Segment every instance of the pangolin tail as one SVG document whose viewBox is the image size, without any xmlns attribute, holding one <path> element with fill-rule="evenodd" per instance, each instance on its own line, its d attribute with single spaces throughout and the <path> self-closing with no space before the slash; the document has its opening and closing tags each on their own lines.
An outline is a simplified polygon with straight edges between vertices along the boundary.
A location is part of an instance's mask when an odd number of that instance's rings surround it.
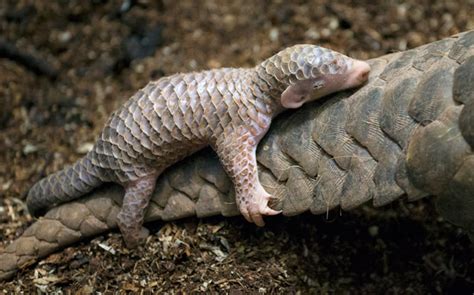
<svg viewBox="0 0 474 295">
<path fill-rule="evenodd" d="M 87 155 L 71 166 L 52 174 L 36 183 L 30 190 L 27 197 L 27 205 L 28 209 L 33 216 L 38 216 L 48 209 L 57 205 L 63 203 L 76 199 L 98 187 L 103 181 L 97 175 L 97 171 Z"/>
</svg>

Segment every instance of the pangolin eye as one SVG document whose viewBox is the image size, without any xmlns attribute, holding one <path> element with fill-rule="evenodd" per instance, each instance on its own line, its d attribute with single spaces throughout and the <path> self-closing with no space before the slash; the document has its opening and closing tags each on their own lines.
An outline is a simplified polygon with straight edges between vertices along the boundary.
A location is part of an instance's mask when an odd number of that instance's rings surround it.
<svg viewBox="0 0 474 295">
<path fill-rule="evenodd" d="M 319 89 L 323 87 L 324 83 L 323 81 L 319 80 L 317 81 L 315 81 L 313 85 L 313 89 Z"/>
</svg>

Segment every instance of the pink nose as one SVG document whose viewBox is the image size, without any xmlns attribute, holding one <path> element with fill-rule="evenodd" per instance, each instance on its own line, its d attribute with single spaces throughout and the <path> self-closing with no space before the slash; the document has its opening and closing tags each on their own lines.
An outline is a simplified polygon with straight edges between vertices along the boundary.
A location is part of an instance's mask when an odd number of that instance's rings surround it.
<svg viewBox="0 0 474 295">
<path fill-rule="evenodd" d="M 355 60 L 353 66 L 353 77 L 355 86 L 360 85 L 364 83 L 368 80 L 370 71 L 371 69 L 370 65 L 366 62 L 357 60 Z"/>
</svg>

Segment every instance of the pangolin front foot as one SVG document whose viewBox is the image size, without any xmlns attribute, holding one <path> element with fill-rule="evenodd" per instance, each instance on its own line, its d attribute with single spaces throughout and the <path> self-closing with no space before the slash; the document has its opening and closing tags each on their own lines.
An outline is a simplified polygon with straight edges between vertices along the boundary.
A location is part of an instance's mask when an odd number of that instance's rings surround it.
<svg viewBox="0 0 474 295">
<path fill-rule="evenodd" d="M 253 194 L 246 196 L 237 197 L 239 207 L 240 211 L 246 220 L 259 226 L 264 226 L 263 215 L 276 215 L 282 212 L 273 209 L 268 206 L 268 202 L 273 197 L 268 193 L 265 190 L 259 183 L 256 190 Z"/>
</svg>

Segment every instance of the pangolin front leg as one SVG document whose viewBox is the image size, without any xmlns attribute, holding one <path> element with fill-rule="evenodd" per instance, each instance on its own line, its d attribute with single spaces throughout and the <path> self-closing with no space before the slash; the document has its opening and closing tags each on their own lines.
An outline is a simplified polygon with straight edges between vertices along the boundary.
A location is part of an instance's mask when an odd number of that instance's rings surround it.
<svg viewBox="0 0 474 295">
<path fill-rule="evenodd" d="M 248 222 L 252 222 L 259 226 L 264 226 L 262 215 L 275 215 L 281 213 L 281 211 L 275 211 L 268 206 L 271 195 L 265 191 L 258 178 L 256 155 L 256 149 L 258 142 L 258 136 L 253 135 L 247 128 L 241 126 L 233 130 L 227 129 L 217 141 L 214 147 L 226 172 L 233 182 L 235 188 L 236 202 L 242 214 Z"/>
</svg>

